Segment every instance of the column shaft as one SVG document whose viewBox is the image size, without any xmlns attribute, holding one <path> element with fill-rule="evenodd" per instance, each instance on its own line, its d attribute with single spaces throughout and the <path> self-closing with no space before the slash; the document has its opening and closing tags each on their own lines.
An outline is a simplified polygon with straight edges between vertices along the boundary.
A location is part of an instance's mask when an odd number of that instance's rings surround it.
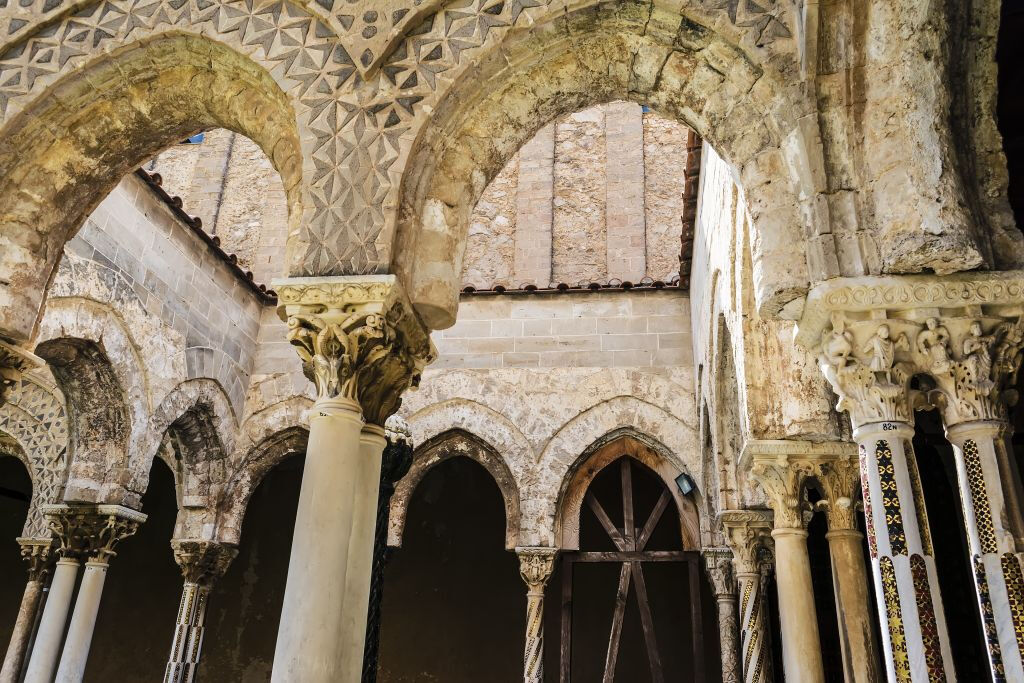
<svg viewBox="0 0 1024 683">
<path fill-rule="evenodd" d="M 20 676 L 33 626 L 35 622 L 43 588 L 43 579 L 39 578 L 32 578 L 27 582 L 9 645 L 0 674 L 0 683 L 17 683 Z"/>
<path fill-rule="evenodd" d="M 879 615 L 882 620 L 883 647 L 888 678 L 895 681 L 955 680 L 948 638 L 925 509 L 911 443 L 914 428 L 902 422 L 867 423 L 857 428 L 854 435 L 859 446 L 863 496 Z"/>
<path fill-rule="evenodd" d="M 57 663 L 80 563 L 76 558 L 61 558 L 56 565 L 25 676 L 25 683 L 51 683 Z"/>
<path fill-rule="evenodd" d="M 722 677 L 723 683 L 735 683 L 740 680 L 737 644 L 737 635 L 736 599 L 735 595 L 721 594 L 716 597 L 718 609 L 718 615 L 721 649 Z"/>
<path fill-rule="evenodd" d="M 954 447 L 961 500 L 974 573 L 976 593 L 982 618 L 990 666 L 995 680 L 1024 680 L 1024 574 L 1016 548 L 1000 474 L 999 451 L 1004 434 L 1004 424 L 993 421 L 970 421 L 948 428 L 947 433 Z"/>
<path fill-rule="evenodd" d="M 770 667 L 771 652 L 768 647 L 767 639 L 765 606 L 762 596 L 760 572 L 737 573 L 739 593 L 739 612 L 741 620 L 741 659 L 744 683 L 768 683 Z"/>
<path fill-rule="evenodd" d="M 361 613 L 362 622 L 355 622 L 345 608 L 345 599 L 350 590 L 347 576 L 354 542 L 362 537 L 353 527 L 359 519 L 371 527 L 368 537 L 371 544 L 380 461 L 365 462 L 360 446 L 360 433 L 363 427 L 360 406 L 352 400 L 339 398 L 318 400 L 311 417 L 309 439 L 272 674 L 274 683 L 301 681 L 305 683 L 353 683 L 360 679 L 362 639 L 355 661 L 342 657 L 349 648 L 353 629 L 361 635 L 365 632 L 365 609 Z"/>
<path fill-rule="evenodd" d="M 556 550 L 548 547 L 525 547 L 516 549 L 520 562 L 520 573 L 528 588 L 527 597 L 527 611 L 523 677 L 524 683 L 543 683 L 544 677 L 543 659 L 544 653 L 544 589 L 552 573 Z"/>
<path fill-rule="evenodd" d="M 184 584 L 170 656 L 164 678 L 165 683 L 191 683 L 195 676 L 195 671 L 198 665 L 204 628 L 203 628 L 209 589 L 197 583 L 186 581 Z"/>
<path fill-rule="evenodd" d="M 59 683 L 79 683 L 84 675 L 108 566 L 104 560 L 93 559 L 86 562 L 79 590 L 56 676 L 55 681 Z"/>
<path fill-rule="evenodd" d="M 829 545 L 845 677 L 848 683 L 874 683 L 883 679 L 876 665 L 877 660 L 871 616 L 868 607 L 870 596 L 862 548 L 863 535 L 858 531 L 851 529 L 834 529 L 826 535 Z"/>
<path fill-rule="evenodd" d="M 807 532 L 802 529 L 779 528 L 772 531 L 776 549 L 776 580 L 778 590 L 785 679 L 791 683 L 823 683 L 824 679 L 808 552 L 806 544 Z"/>
</svg>

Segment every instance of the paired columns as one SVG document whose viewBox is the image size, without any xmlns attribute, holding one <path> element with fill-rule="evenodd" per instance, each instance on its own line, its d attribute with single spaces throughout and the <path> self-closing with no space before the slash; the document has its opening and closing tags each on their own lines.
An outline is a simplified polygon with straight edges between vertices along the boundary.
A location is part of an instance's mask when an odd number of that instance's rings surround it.
<svg viewBox="0 0 1024 683">
<path fill-rule="evenodd" d="M 732 554 L 727 548 L 710 548 L 703 551 L 706 572 L 711 582 L 715 596 L 718 609 L 718 619 L 720 635 L 720 646 L 723 683 L 737 683 L 742 680 L 740 674 L 737 617 L 737 608 L 736 585 L 733 569 Z"/>
<path fill-rule="evenodd" d="M 59 505 L 44 505 L 41 509 L 59 543 L 58 553 L 61 559 L 57 563 L 24 681 L 28 683 L 51 683 L 56 668 L 56 681 L 80 681 L 84 673 L 109 560 L 115 555 L 114 548 L 119 541 L 135 533 L 147 515 L 119 505 L 63 504 Z M 81 559 L 85 559 L 85 567 L 66 637 L 64 631 Z"/>
<path fill-rule="evenodd" d="M 742 682 L 747 683 L 769 683 L 773 680 L 767 609 L 764 597 L 764 579 L 772 564 L 771 512 L 758 510 L 730 510 L 721 512 L 720 517 L 732 555 L 733 568 L 739 596 L 740 642 L 739 656 L 742 666 Z M 722 638 L 723 674 L 726 666 L 725 637 Z M 712 573 L 716 595 L 719 591 L 718 582 Z"/>
<path fill-rule="evenodd" d="M 281 317 L 288 323 L 288 341 L 296 348 L 307 374 L 316 384 L 317 399 L 311 411 L 309 438 L 271 681 L 288 681 L 357 683 L 362 675 L 382 454 L 385 444 L 383 422 L 398 409 L 402 392 L 416 383 L 423 367 L 436 355 L 425 327 L 421 324 L 393 275 L 292 279 L 275 282 Z"/>
<path fill-rule="evenodd" d="M 520 561 L 520 573 L 527 586 L 527 611 L 523 677 L 524 683 L 543 683 L 544 630 L 543 626 L 544 616 L 544 589 L 552 573 L 557 549 L 548 547 L 521 547 L 515 549 Z"/>
<path fill-rule="evenodd" d="M 0 673 L 0 683 L 17 683 L 20 677 L 28 647 L 37 618 L 46 578 L 53 565 L 53 539 L 18 538 L 18 542 L 21 547 L 22 558 L 29 563 L 28 579 L 8 648 Z"/>
<path fill-rule="evenodd" d="M 221 577 L 237 553 L 237 546 L 207 540 L 189 539 L 175 539 L 171 542 L 175 559 L 182 571 L 184 583 L 170 655 L 164 678 L 165 683 L 191 683 L 195 678 L 201 651 L 206 610 L 210 591 L 214 582 Z"/>
</svg>

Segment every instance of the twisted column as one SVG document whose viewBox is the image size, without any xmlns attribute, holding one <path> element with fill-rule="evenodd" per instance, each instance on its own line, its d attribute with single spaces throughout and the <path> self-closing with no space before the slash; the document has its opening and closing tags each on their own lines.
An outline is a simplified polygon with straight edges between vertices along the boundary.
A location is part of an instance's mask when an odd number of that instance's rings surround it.
<svg viewBox="0 0 1024 683">
<path fill-rule="evenodd" d="M 725 529 L 728 546 L 732 552 L 733 569 L 737 586 L 740 638 L 739 656 L 742 669 L 742 682 L 747 683 L 768 683 L 772 682 L 771 655 L 766 602 L 763 597 L 762 570 L 769 571 L 771 563 L 770 558 L 772 517 L 770 512 L 761 510 L 731 510 L 720 513 L 720 520 Z M 723 663 L 725 658 L 723 646 Z"/>
<path fill-rule="evenodd" d="M 525 683 L 543 683 L 543 665 L 544 643 L 543 627 L 544 615 L 544 589 L 553 571 L 554 561 L 557 549 L 546 547 L 521 547 L 516 549 L 520 562 L 520 573 L 527 586 L 527 613 L 523 679 Z"/>
<path fill-rule="evenodd" d="M 173 539 L 171 543 L 175 559 L 182 571 L 184 583 L 171 650 L 164 678 L 165 683 L 190 683 L 194 680 L 199 663 L 204 631 L 204 624 L 209 595 L 213 583 L 222 576 L 237 553 L 237 546 L 199 539 Z"/>
<path fill-rule="evenodd" d="M 363 657 L 362 683 L 376 683 L 379 658 L 380 620 L 383 596 L 384 572 L 388 557 L 387 540 L 390 502 L 395 491 L 397 482 L 408 473 L 412 463 L 413 449 L 411 435 L 403 419 L 396 415 L 387 419 L 386 430 L 387 444 L 383 450 L 374 541 L 372 574 L 370 587 L 365 646 Z"/>
<path fill-rule="evenodd" d="M 703 551 L 705 569 L 711 581 L 717 603 L 723 683 L 736 683 L 740 682 L 739 647 L 737 640 L 737 608 L 736 585 L 733 568 L 732 553 L 726 548 L 710 548 Z"/>
<path fill-rule="evenodd" d="M 383 424 L 399 407 L 402 392 L 415 384 L 423 367 L 436 355 L 425 327 L 418 319 L 393 275 L 355 277 L 295 278 L 274 282 L 279 298 L 279 314 L 288 324 L 288 341 L 295 347 L 307 375 L 316 385 L 317 399 L 311 412 L 309 439 L 272 674 L 274 683 L 297 681 L 308 683 L 356 683 L 362 677 L 382 454 L 385 444 Z"/>
<path fill-rule="evenodd" d="M 53 539 L 18 538 L 22 557 L 29 564 L 28 579 L 3 665 L 0 669 L 0 683 L 17 683 L 20 677 L 33 627 L 37 616 L 46 576 L 52 568 L 53 552 Z"/>
</svg>

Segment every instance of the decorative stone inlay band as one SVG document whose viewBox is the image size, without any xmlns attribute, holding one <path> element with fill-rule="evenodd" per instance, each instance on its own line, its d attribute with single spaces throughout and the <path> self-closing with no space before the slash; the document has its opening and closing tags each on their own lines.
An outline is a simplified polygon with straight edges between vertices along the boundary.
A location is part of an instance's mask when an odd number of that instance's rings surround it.
<svg viewBox="0 0 1024 683">
<path fill-rule="evenodd" d="M 879 561 L 888 630 L 891 635 L 891 644 L 893 663 L 897 680 L 901 683 L 910 683 L 911 679 L 909 659 L 906 639 L 901 610 L 899 591 L 892 559 L 888 557 L 882 557 Z"/>
<path fill-rule="evenodd" d="M 30 352 L 16 346 L 0 340 L 0 406 L 4 403 L 25 372 L 44 365 L 44 361 Z"/>
<path fill-rule="evenodd" d="M 1005 668 L 1003 663 L 997 628 L 983 560 L 980 556 L 974 555 L 973 560 L 973 568 L 989 659 L 994 681 L 1001 683 L 1005 682 Z"/>
<path fill-rule="evenodd" d="M 421 323 L 395 277 L 391 275 L 369 275 L 355 277 L 293 278 L 278 280 L 273 283 L 279 299 L 278 314 L 288 325 L 288 340 L 296 349 L 303 363 L 304 373 L 316 384 L 319 401 L 342 398 L 359 402 L 367 423 L 380 425 L 400 407 L 402 392 L 417 384 L 423 368 L 437 356 L 426 327 Z"/>
</svg>

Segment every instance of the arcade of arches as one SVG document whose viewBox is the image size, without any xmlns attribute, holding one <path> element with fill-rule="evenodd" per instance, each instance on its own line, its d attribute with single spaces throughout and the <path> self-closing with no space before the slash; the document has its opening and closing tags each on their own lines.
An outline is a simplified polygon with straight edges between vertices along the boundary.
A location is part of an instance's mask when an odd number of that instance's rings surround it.
<svg viewBox="0 0 1024 683">
<path fill-rule="evenodd" d="M 1024 144 L 1019 7 L 1009 0 L 939 3 L 916 0 L 576 0 L 0 0 L 0 573 L 0 639 L 5 644 L 0 683 L 103 680 L 331 682 L 626 681 L 1024 681 L 1024 377 Z"/>
</svg>

